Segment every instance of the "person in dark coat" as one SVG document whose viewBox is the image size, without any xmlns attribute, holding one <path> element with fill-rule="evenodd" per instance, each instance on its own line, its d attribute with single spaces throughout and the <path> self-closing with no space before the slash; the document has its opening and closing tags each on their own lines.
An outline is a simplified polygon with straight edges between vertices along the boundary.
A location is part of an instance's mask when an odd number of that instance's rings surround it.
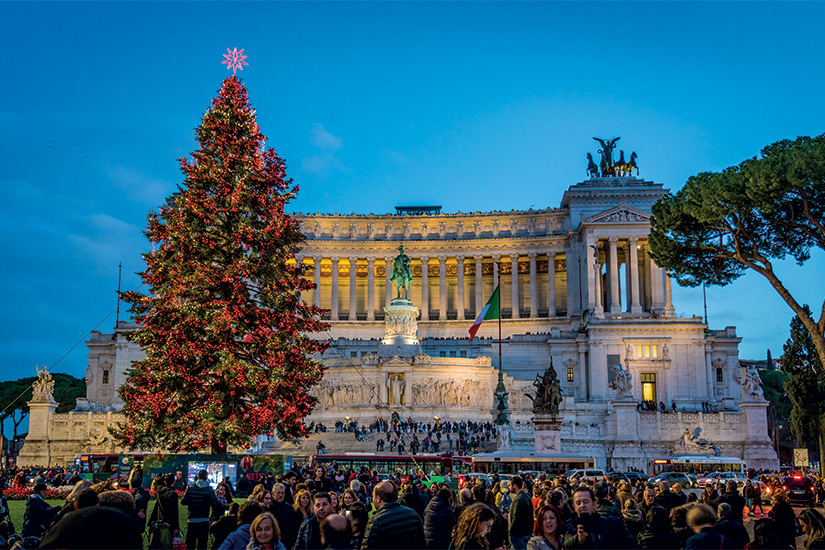
<svg viewBox="0 0 825 550">
<path fill-rule="evenodd" d="M 22 537 L 42 537 L 55 520 L 60 509 L 59 506 L 52 507 L 47 504 L 45 500 L 47 490 L 47 486 L 43 483 L 36 483 L 33 488 L 33 492 L 27 499 L 22 528 Z"/>
<path fill-rule="evenodd" d="M 409 482 L 402 485 L 402 493 L 398 499 L 399 504 L 415 510 L 423 522 L 424 516 L 424 511 L 427 505 L 427 501 L 423 498 L 412 482 Z"/>
<path fill-rule="evenodd" d="M 789 502 L 787 494 L 782 488 L 775 488 L 772 497 L 772 509 L 768 515 L 775 521 L 779 546 L 783 548 L 789 546 L 796 548 L 796 516 L 794 511 Z"/>
<path fill-rule="evenodd" d="M 688 523 L 695 534 L 687 540 L 684 550 L 731 550 L 733 547 L 729 539 L 715 530 L 714 525 L 717 519 L 716 514 L 710 506 L 703 504 L 697 504 L 688 511 L 687 518 Z"/>
<path fill-rule="evenodd" d="M 239 518 L 238 522 L 240 525 L 236 530 L 229 534 L 220 546 L 218 550 L 246 550 L 248 544 L 251 538 L 251 527 L 252 523 L 256 517 L 264 512 L 263 507 L 256 501 L 248 501 L 241 506 L 239 512 Z"/>
<path fill-rule="evenodd" d="M 456 523 L 455 515 L 449 504 L 451 494 L 448 488 L 442 488 L 437 492 L 435 497 L 429 502 L 424 512 L 424 535 L 427 548 L 436 549 L 440 549 L 447 548 L 450 543 L 452 530 Z"/>
<path fill-rule="evenodd" d="M 281 540 L 287 549 L 294 547 L 297 537 L 299 528 L 304 519 L 302 514 L 294 510 L 292 506 L 287 503 L 285 499 L 286 491 L 286 485 L 278 483 L 274 485 L 272 493 L 273 499 L 270 511 L 276 519 L 281 531 Z"/>
<path fill-rule="evenodd" d="M 320 533 L 320 522 L 325 518 L 334 512 L 329 494 L 319 492 L 314 494 L 313 499 L 313 509 L 314 515 L 307 518 L 302 524 L 298 532 L 297 539 L 295 545 L 295 550 L 319 550 L 323 548 Z"/>
<path fill-rule="evenodd" d="M 146 530 L 146 526 L 149 503 L 152 499 L 150 492 L 143 487 L 142 476 L 136 476 L 131 480 L 130 484 L 132 491 L 132 495 L 135 500 L 135 511 L 138 523 L 138 528 L 142 534 Z"/>
<path fill-rule="evenodd" d="M 674 508 L 682 505 L 682 501 L 679 496 L 671 491 L 669 482 L 665 480 L 658 483 L 658 495 L 656 496 L 655 503 L 663 507 L 669 512 Z"/>
<path fill-rule="evenodd" d="M 602 516 L 609 516 L 619 518 L 622 516 L 620 509 L 615 506 L 613 502 L 609 499 L 609 485 L 605 482 L 597 482 L 594 486 L 593 490 L 596 498 L 596 513 Z"/>
<path fill-rule="evenodd" d="M 212 550 L 216 550 L 238 526 L 238 516 L 240 507 L 238 503 L 232 501 L 226 514 L 221 516 L 210 523 L 209 531 L 213 536 Z"/>
<path fill-rule="evenodd" d="M 750 538 L 746 528 L 743 524 L 736 521 L 731 517 L 732 511 L 730 506 L 727 502 L 722 502 L 717 506 L 717 511 L 719 520 L 715 525 L 715 530 L 729 539 L 735 549 L 742 550 L 750 542 Z"/>
<path fill-rule="evenodd" d="M 632 549 L 636 547 L 634 540 L 621 520 L 610 516 L 601 516 L 596 513 L 595 497 L 591 489 L 584 487 L 579 487 L 574 491 L 572 501 L 577 515 L 566 524 L 563 546 L 566 550 L 577 549 Z"/>
<path fill-rule="evenodd" d="M 645 520 L 645 526 L 638 536 L 637 540 L 640 550 L 678 550 L 681 546 L 678 539 L 675 534 L 666 510 L 662 506 L 654 505 L 648 511 Z"/>
<path fill-rule="evenodd" d="M 136 529 L 132 518 L 120 510 L 106 506 L 94 506 L 73 511 L 67 514 L 53 526 L 40 543 L 39 548 L 60 550 L 77 548 L 88 549 L 118 549 L 143 550 L 143 541 Z"/>
<path fill-rule="evenodd" d="M 736 481 L 730 479 L 726 484 L 726 491 L 719 497 L 719 504 L 726 503 L 730 505 L 731 509 L 731 517 L 728 518 L 743 524 L 743 517 L 745 506 L 745 499 L 739 494 Z"/>
<path fill-rule="evenodd" d="M 417 548 L 424 548 L 424 540 L 423 523 L 415 511 L 399 504 L 396 490 L 394 485 L 387 481 L 380 481 L 373 489 L 373 504 L 376 510 L 370 519 L 367 525 L 361 547 L 362 550 L 387 550 Z"/>
<path fill-rule="evenodd" d="M 214 491 L 207 481 L 209 472 L 202 468 L 198 473 L 196 481 L 187 487 L 180 504 L 188 506 L 188 516 L 186 540 L 186 548 L 190 550 L 206 550 L 209 532 L 210 517 L 213 511 L 221 507 Z"/>
<path fill-rule="evenodd" d="M 163 478 L 161 483 L 157 483 L 157 490 L 156 494 L 157 500 L 149 520 L 149 525 L 156 521 L 161 520 L 169 524 L 174 536 L 178 535 L 180 531 L 178 508 L 178 494 L 171 488 L 175 482 L 175 478 L 173 474 L 166 474 Z"/>
</svg>

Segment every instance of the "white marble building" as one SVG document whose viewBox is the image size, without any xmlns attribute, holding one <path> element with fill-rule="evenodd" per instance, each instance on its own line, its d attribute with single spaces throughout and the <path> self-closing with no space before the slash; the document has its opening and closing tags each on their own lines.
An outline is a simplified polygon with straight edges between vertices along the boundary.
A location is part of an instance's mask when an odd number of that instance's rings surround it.
<svg viewBox="0 0 825 550">
<path fill-rule="evenodd" d="M 753 468 L 779 466 L 768 436 L 765 399 L 740 388 L 739 339 L 733 326 L 711 331 L 699 317 L 677 317 L 671 297 L 671 280 L 649 255 L 648 231 L 651 205 L 668 191 L 660 184 L 633 177 L 592 178 L 572 186 L 564 193 L 559 209 L 426 215 L 296 214 L 308 241 L 298 257 L 316 288 L 303 297 L 329 311 L 331 349 L 320 358 L 329 369 L 317 393 L 320 403 L 310 420 L 334 421 L 349 417 L 366 421 L 398 412 L 402 417 L 489 420 L 498 367 L 497 322 L 486 322 L 471 344 L 466 331 L 498 282 L 501 286 L 502 364 L 514 422 L 520 421 L 513 443 L 531 447 L 531 401 L 524 395 L 552 359 L 567 396 L 562 403 L 561 451 L 595 456 L 600 465 L 647 468 L 649 459 L 678 452 L 676 442 L 685 429 L 697 427 L 727 455 L 744 457 Z M 75 417 L 120 409 L 122 405 L 116 392 L 130 364 L 143 354 L 122 335 L 134 326 L 122 322 L 114 334 L 94 333 L 89 341 L 88 400 L 79 402 Z M 381 355 L 385 308 L 393 297 L 388 268 L 400 243 L 411 258 L 414 278 L 410 299 L 420 310 L 418 333 L 421 347 L 397 358 Z M 637 411 L 634 403 L 644 399 L 677 406 L 677 414 Z M 611 387 L 616 365 L 630 373 L 629 395 L 619 396 Z M 680 304 L 683 309 L 699 311 L 702 304 Z M 702 412 L 706 401 L 714 412 Z"/>
</svg>

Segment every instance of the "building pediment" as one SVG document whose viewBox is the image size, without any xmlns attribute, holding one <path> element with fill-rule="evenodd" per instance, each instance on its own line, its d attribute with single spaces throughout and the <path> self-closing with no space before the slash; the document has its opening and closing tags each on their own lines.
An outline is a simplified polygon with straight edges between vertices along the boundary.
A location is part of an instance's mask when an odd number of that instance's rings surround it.
<svg viewBox="0 0 825 550">
<path fill-rule="evenodd" d="M 610 224 L 621 223 L 626 223 L 637 224 L 641 223 L 650 224 L 651 214 L 647 212 L 625 205 L 620 205 L 586 218 L 583 218 L 580 225 L 610 223 Z"/>
</svg>

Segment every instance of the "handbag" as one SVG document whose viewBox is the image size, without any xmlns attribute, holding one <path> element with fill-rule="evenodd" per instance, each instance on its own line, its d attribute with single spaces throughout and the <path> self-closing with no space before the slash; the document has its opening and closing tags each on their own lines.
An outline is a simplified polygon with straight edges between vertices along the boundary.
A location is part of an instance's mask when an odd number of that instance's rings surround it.
<svg viewBox="0 0 825 550">
<path fill-rule="evenodd" d="M 149 549 L 154 550 L 171 550 L 173 543 L 173 535 L 171 527 L 163 518 L 163 511 L 160 499 L 156 501 L 156 508 L 158 512 L 157 520 L 152 522 L 149 526 Z"/>
</svg>

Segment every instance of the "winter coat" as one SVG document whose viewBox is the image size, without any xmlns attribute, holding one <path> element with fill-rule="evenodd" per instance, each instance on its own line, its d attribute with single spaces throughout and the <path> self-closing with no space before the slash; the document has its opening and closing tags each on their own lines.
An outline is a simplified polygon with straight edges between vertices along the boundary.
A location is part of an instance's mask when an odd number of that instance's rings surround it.
<svg viewBox="0 0 825 550">
<path fill-rule="evenodd" d="M 452 530 L 456 523 L 455 516 L 451 507 L 442 498 L 436 497 L 429 502 L 424 512 L 424 535 L 427 548 L 438 549 L 443 549 L 448 547 L 450 543 Z"/>
<path fill-rule="evenodd" d="M 204 480 L 199 480 L 188 486 L 181 500 L 181 504 L 188 507 L 188 516 L 190 521 L 195 520 L 209 520 L 212 509 L 218 509 L 220 505 L 214 491 L 208 483 Z"/>
<path fill-rule="evenodd" d="M 288 549 L 294 546 L 297 539 L 299 529 L 304 520 L 302 513 L 296 511 L 285 502 L 273 502 L 270 512 L 274 515 L 281 531 L 281 540 Z"/>
<path fill-rule="evenodd" d="M 723 535 L 715 531 L 714 527 L 705 527 L 698 533 L 690 537 L 687 541 L 684 550 L 730 550 L 734 548 L 729 539 Z"/>
<path fill-rule="evenodd" d="M 632 509 L 632 510 L 623 510 L 621 517 L 631 535 L 636 538 L 645 526 L 645 519 L 640 510 Z"/>
<path fill-rule="evenodd" d="M 616 507 L 613 504 L 610 500 L 602 499 L 598 499 L 596 503 L 596 511 L 599 515 L 604 516 L 617 517 L 617 518 L 621 517 L 621 511 Z"/>
<path fill-rule="evenodd" d="M 295 546 L 295 550 L 318 550 L 322 548 L 320 536 L 320 521 L 313 515 L 304 520 L 299 529 Z"/>
<path fill-rule="evenodd" d="M 545 537 L 539 536 L 532 536 L 529 540 L 527 544 L 527 550 L 560 550 L 560 548 L 554 547 Z"/>
<path fill-rule="evenodd" d="M 237 521 L 238 519 L 236 515 L 224 515 L 210 524 L 210 532 L 214 538 L 212 546 L 213 549 L 219 547 L 237 527 Z"/>
<path fill-rule="evenodd" d="M 161 485 L 157 490 L 157 500 L 149 520 L 150 524 L 162 518 L 163 521 L 170 525 L 171 529 L 175 530 L 179 530 L 178 500 L 178 494 L 171 488 L 165 485 Z"/>
<path fill-rule="evenodd" d="M 671 532 L 655 532 L 646 528 L 639 535 L 637 539 L 639 550 L 679 550 L 681 547 L 677 536 Z"/>
<path fill-rule="evenodd" d="M 621 520 L 617 518 L 593 514 L 583 519 L 589 536 L 584 545 L 578 544 L 577 531 L 577 524 L 581 521 L 578 516 L 573 518 L 567 523 L 562 547 L 567 550 L 576 549 L 632 549 L 636 547 L 635 541 Z"/>
<path fill-rule="evenodd" d="M 398 501 L 401 505 L 405 506 L 414 510 L 423 521 L 424 517 L 424 512 L 428 502 L 425 500 L 417 490 L 413 489 L 412 493 L 406 493 L 399 496 Z"/>
<path fill-rule="evenodd" d="M 218 550 L 245 550 L 248 544 L 251 539 L 251 535 L 250 531 L 251 527 L 251 523 L 242 525 L 229 535 L 220 546 Z"/>
<path fill-rule="evenodd" d="M 250 540 L 247 545 L 246 550 L 261 550 L 261 545 L 250 538 Z M 286 550 L 286 548 L 281 541 L 277 541 L 273 543 L 273 550 Z"/>
<path fill-rule="evenodd" d="M 32 536 L 37 537 L 42 537 L 43 535 L 56 519 L 57 514 L 60 509 L 59 507 L 52 507 L 47 504 L 40 494 L 34 493 L 29 496 L 26 503 L 22 528 L 22 534 L 23 538 Z"/>
<path fill-rule="evenodd" d="M 511 538 L 516 537 L 523 537 L 532 535 L 534 525 L 533 510 L 531 500 L 526 492 L 523 491 L 514 497 L 510 508 L 508 524 L 509 524 L 509 534 Z"/>
<path fill-rule="evenodd" d="M 778 501 L 773 507 L 769 515 L 775 521 L 778 546 L 782 547 L 791 546 L 795 548 L 796 544 L 796 516 L 794 511 L 788 502 Z"/>
<path fill-rule="evenodd" d="M 732 512 L 731 519 L 743 524 L 743 514 L 745 506 L 745 499 L 738 492 L 734 491 L 730 492 L 727 491 L 721 495 L 719 499 L 719 503 L 727 503 L 731 506 Z"/>
<path fill-rule="evenodd" d="M 367 524 L 361 547 L 362 550 L 384 550 L 418 548 L 424 547 L 424 537 L 423 524 L 417 513 L 413 510 L 396 502 L 388 502 L 372 515 Z"/>
</svg>

